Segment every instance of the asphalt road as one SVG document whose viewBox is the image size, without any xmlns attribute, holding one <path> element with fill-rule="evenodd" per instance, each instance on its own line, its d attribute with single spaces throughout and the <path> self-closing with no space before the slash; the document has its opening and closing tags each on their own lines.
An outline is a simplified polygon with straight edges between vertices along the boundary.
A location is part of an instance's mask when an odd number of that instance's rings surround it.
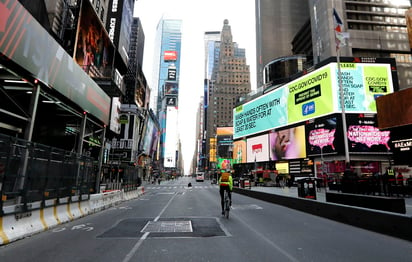
<svg viewBox="0 0 412 262">
<path fill-rule="evenodd" d="M 0 262 L 40 261 L 45 262 L 108 261 L 112 262 L 145 261 L 234 261 L 238 262 L 247 261 L 366 261 L 412 261 L 412 242 L 399 239 L 343 224 L 237 194 L 233 194 L 233 207 L 228 220 L 220 216 L 220 202 L 217 185 L 211 185 L 209 181 L 197 182 L 191 178 L 182 178 L 175 181 L 164 181 L 160 185 L 150 184 L 145 186 L 145 194 L 137 199 L 125 202 L 117 206 L 89 216 L 64 224 L 28 238 L 0 247 Z M 188 182 L 192 183 L 193 187 L 187 187 Z"/>
</svg>

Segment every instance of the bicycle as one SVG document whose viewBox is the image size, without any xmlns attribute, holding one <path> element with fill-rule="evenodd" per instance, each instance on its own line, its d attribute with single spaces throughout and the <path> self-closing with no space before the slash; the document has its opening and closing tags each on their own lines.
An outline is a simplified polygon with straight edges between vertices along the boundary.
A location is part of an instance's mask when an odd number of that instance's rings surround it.
<svg viewBox="0 0 412 262">
<path fill-rule="evenodd" d="M 228 220 L 229 216 L 230 206 L 230 202 L 228 190 L 225 190 L 224 193 L 224 215 Z"/>
</svg>

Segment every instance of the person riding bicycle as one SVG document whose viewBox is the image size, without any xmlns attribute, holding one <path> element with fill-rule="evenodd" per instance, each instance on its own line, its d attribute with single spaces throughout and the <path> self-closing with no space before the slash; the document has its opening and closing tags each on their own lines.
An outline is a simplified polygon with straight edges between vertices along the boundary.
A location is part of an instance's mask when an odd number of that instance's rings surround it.
<svg viewBox="0 0 412 262">
<path fill-rule="evenodd" d="M 223 216 L 224 212 L 224 193 L 225 189 L 227 191 L 229 196 L 230 204 L 231 206 L 232 201 L 231 197 L 231 193 L 233 188 L 233 180 L 231 174 L 228 172 L 223 172 L 219 178 L 218 185 L 219 183 L 220 191 L 221 205 L 222 213 Z"/>
</svg>

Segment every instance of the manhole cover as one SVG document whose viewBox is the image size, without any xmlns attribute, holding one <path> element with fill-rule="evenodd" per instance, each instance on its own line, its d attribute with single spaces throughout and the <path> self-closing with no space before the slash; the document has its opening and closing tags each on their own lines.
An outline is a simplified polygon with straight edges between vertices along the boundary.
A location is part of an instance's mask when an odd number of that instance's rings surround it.
<svg viewBox="0 0 412 262">
<path fill-rule="evenodd" d="M 156 233 L 177 232 L 193 232 L 192 224 L 191 221 L 149 221 L 141 231 L 142 232 Z"/>
</svg>

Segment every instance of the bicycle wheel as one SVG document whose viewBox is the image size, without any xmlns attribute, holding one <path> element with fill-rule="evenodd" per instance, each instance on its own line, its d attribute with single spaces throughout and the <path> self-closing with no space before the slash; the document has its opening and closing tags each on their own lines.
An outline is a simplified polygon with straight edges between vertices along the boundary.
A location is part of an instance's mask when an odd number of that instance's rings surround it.
<svg viewBox="0 0 412 262">
<path fill-rule="evenodd" d="M 224 215 L 227 219 L 229 218 L 230 204 L 229 196 L 227 191 L 225 191 L 224 200 Z"/>
</svg>

